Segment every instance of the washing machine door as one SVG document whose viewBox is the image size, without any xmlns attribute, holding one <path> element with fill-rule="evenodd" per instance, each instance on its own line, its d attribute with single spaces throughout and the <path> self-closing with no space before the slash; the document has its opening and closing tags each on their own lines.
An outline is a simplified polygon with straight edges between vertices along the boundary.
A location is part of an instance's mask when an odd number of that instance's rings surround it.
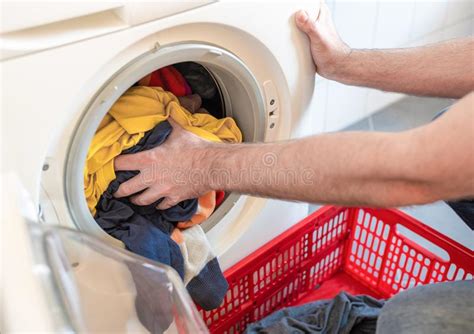
<svg viewBox="0 0 474 334">
<path fill-rule="evenodd" d="M 3 249 L 5 254 L 3 303 L 4 319 L 1 330 L 7 332 L 16 331 L 67 332 L 106 332 L 123 333 L 127 332 L 192 333 L 207 333 L 207 329 L 179 277 L 173 269 L 105 244 L 101 240 L 78 231 L 56 226 L 37 223 L 28 198 L 21 190 L 21 185 L 15 177 L 2 175 L 2 196 L 4 232 Z"/>
</svg>

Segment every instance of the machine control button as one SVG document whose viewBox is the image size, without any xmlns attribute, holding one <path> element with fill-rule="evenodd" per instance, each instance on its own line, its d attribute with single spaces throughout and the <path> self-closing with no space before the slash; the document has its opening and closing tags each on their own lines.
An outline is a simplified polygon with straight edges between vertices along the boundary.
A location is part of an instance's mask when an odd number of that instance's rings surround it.
<svg viewBox="0 0 474 334">
<path fill-rule="evenodd" d="M 277 118 L 279 115 L 279 110 L 277 109 L 273 110 L 271 110 L 268 114 L 269 117 L 272 118 Z"/>
<path fill-rule="evenodd" d="M 266 109 L 270 116 L 276 117 L 278 114 L 279 105 L 278 98 L 275 86 L 271 80 L 268 80 L 263 83 L 264 92 L 266 101 Z"/>
</svg>

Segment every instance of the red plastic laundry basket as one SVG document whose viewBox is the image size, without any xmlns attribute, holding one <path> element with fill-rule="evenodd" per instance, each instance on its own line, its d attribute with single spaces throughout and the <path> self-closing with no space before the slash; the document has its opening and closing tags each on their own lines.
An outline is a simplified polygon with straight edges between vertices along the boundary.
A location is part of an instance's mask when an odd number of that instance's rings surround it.
<svg viewBox="0 0 474 334">
<path fill-rule="evenodd" d="M 212 333 L 242 333 L 249 323 L 259 320 L 278 309 L 320 299 L 331 298 L 343 290 L 353 294 L 367 294 L 379 298 L 387 298 L 402 290 L 418 285 L 451 280 L 472 279 L 474 271 L 474 252 L 416 220 L 397 210 L 387 210 L 356 208 L 345 208 L 328 206 L 322 208 L 232 267 L 224 273 L 230 286 L 222 306 L 212 311 L 201 311 L 202 317 Z"/>
</svg>

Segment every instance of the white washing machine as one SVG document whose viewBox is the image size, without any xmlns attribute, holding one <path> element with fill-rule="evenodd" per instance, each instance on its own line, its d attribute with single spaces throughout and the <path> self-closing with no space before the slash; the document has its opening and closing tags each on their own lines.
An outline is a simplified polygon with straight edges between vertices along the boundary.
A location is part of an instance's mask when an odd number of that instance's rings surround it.
<svg viewBox="0 0 474 334">
<path fill-rule="evenodd" d="M 16 174 L 31 199 L 40 223 L 55 226 L 64 226 L 98 238 L 114 249 L 122 248 L 122 244 L 107 234 L 96 224 L 87 207 L 83 190 L 83 169 L 89 145 L 99 123 L 114 102 L 131 86 L 145 75 L 163 66 L 188 61 L 200 63 L 213 75 L 220 89 L 226 115 L 234 118 L 242 131 L 246 142 L 276 141 L 311 134 L 311 114 L 309 110 L 313 103 L 314 71 L 306 37 L 294 26 L 293 13 L 300 8 L 315 12 L 315 3 L 287 2 L 283 3 L 217 2 L 159 2 L 137 3 L 108 2 L 107 3 L 12 3 L 3 3 L 3 19 L 1 32 L 2 100 L 2 174 Z M 231 193 L 203 226 L 224 270 L 282 232 L 305 216 L 308 211 L 306 204 L 259 198 Z M 73 264 L 79 269 L 82 257 Z"/>
</svg>

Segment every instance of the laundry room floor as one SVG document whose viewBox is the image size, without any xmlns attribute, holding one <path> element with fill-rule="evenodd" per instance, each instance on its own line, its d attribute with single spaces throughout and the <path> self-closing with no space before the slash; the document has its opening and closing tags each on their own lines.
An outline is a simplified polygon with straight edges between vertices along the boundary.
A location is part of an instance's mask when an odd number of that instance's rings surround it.
<svg viewBox="0 0 474 334">
<path fill-rule="evenodd" d="M 395 102 L 372 115 L 342 130 L 343 131 L 386 131 L 393 132 L 400 131 L 420 126 L 429 122 L 443 109 L 455 102 L 455 100 L 449 99 L 417 97 L 409 96 Z M 474 250 L 474 233 L 454 212 L 446 203 L 441 201 L 426 205 L 403 207 L 401 210 L 446 235 L 473 250 Z M 309 209 L 310 213 L 321 207 L 317 205 L 310 205 Z"/>
</svg>

